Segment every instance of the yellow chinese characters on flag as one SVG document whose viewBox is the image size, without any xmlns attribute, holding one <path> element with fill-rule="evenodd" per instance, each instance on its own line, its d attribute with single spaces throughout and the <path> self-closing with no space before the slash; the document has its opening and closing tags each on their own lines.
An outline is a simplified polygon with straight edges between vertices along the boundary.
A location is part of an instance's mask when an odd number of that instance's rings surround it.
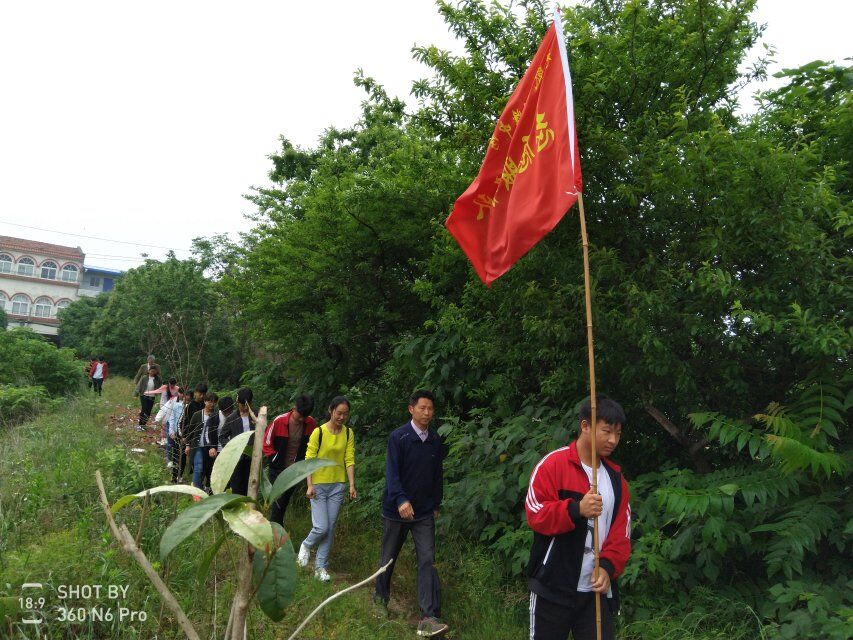
<svg viewBox="0 0 853 640">
<path fill-rule="evenodd" d="M 510 98 L 489 139 L 483 164 L 477 177 L 456 202 L 445 224 L 472 263 L 479 277 L 488 285 L 503 274 L 556 225 L 576 200 L 582 186 L 579 156 L 575 129 L 569 70 L 563 47 L 553 23 L 549 28 L 530 66 Z"/>
</svg>

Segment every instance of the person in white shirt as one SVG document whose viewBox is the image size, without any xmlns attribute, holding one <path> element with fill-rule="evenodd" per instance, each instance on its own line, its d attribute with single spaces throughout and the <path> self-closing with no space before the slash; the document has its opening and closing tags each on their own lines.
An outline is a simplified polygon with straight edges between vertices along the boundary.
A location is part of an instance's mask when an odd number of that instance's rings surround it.
<svg viewBox="0 0 853 640">
<path fill-rule="evenodd" d="M 102 388 L 104 380 L 108 377 L 108 365 L 102 356 L 98 356 L 96 361 L 93 362 L 91 366 L 90 373 L 93 389 L 99 396 L 102 395 Z"/>
</svg>

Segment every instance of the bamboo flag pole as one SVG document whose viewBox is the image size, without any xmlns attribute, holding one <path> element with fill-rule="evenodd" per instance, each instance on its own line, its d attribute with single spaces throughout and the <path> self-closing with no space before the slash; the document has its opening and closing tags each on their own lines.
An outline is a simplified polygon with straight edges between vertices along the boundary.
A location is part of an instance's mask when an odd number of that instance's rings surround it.
<svg viewBox="0 0 853 640">
<path fill-rule="evenodd" d="M 587 340 L 590 386 L 591 422 L 591 449 L 592 477 L 590 489 L 592 493 L 598 493 L 597 482 L 598 461 L 596 447 L 596 427 L 597 423 L 596 406 L 597 402 L 596 396 L 595 373 L 590 275 L 588 251 L 588 241 L 582 193 L 578 192 L 579 215 L 583 253 L 586 317 L 587 323 Z M 593 530 L 593 546 L 594 560 L 593 579 L 597 576 L 599 569 L 599 536 L 598 517 L 594 517 Z M 601 595 L 596 591 L 595 599 L 596 639 L 601 640 Z"/>
</svg>

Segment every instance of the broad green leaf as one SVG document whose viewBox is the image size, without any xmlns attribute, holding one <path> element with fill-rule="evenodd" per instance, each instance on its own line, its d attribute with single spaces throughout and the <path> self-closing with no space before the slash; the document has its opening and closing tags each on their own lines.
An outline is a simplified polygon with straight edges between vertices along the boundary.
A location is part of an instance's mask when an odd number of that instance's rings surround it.
<svg viewBox="0 0 853 640">
<path fill-rule="evenodd" d="M 272 529 L 268 520 L 258 511 L 248 504 L 238 504 L 222 510 L 222 514 L 226 522 L 233 531 L 242 537 L 257 549 L 265 549 L 272 546 L 273 542 Z"/>
<path fill-rule="evenodd" d="M 727 484 L 719 487 L 719 491 L 728 496 L 733 496 L 737 491 L 739 487 L 735 484 Z"/>
<path fill-rule="evenodd" d="M 273 484 L 271 492 L 268 501 L 271 503 L 278 499 L 285 491 L 294 486 L 313 472 L 321 468 L 336 465 L 333 461 L 320 458 L 313 458 L 296 462 L 287 468 L 278 476 Z"/>
<path fill-rule="evenodd" d="M 232 438 L 223 449 L 216 457 L 211 475 L 211 488 L 215 494 L 219 494 L 223 492 L 232 475 L 234 470 L 243 454 L 243 451 L 249 439 L 254 433 L 254 431 L 247 431 Z"/>
<path fill-rule="evenodd" d="M 229 493 L 210 496 L 203 500 L 188 507 L 182 511 L 171 525 L 165 531 L 160 542 L 160 556 L 162 561 L 170 554 L 172 550 L 227 505 L 250 501 L 248 497 Z"/>
<path fill-rule="evenodd" d="M 137 498 L 142 498 L 146 496 L 164 492 L 182 493 L 189 495 L 196 495 L 202 498 L 208 498 L 207 493 L 201 489 L 191 485 L 162 485 L 134 494 L 126 495 L 117 500 L 111 508 L 112 513 L 115 514 L 122 508 Z"/>
<path fill-rule="evenodd" d="M 265 614 L 272 620 L 277 622 L 284 618 L 286 608 L 291 601 L 296 587 L 298 574 L 296 569 L 295 554 L 291 541 L 284 529 L 277 523 L 271 523 L 279 547 L 272 557 L 268 568 L 266 568 L 268 555 L 260 550 L 254 554 L 253 567 L 253 584 L 258 591 L 257 596 L 258 605 Z"/>
<path fill-rule="evenodd" d="M 222 544 L 226 538 L 226 533 L 222 532 L 211 546 L 204 550 L 202 554 L 201 560 L 197 569 L 197 575 L 196 575 L 199 585 L 203 585 L 208 574 L 213 560 Z"/>
</svg>

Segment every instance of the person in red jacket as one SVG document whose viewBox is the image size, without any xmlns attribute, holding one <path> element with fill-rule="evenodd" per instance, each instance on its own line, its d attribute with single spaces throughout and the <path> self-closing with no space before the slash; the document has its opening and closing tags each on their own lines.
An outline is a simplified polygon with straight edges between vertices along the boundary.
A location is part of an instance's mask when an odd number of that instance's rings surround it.
<svg viewBox="0 0 853 640">
<path fill-rule="evenodd" d="M 573 640 L 592 640 L 596 639 L 595 608 L 595 593 L 601 594 L 602 640 L 613 640 L 615 636 L 613 620 L 619 606 L 617 579 L 624 569 L 631 552 L 629 490 L 620 468 L 608 460 L 619 442 L 625 417 L 622 407 L 613 400 L 597 396 L 596 450 L 598 458 L 598 494 L 591 493 L 592 453 L 591 405 L 588 399 L 581 408 L 579 436 L 575 442 L 549 453 L 533 469 L 525 502 L 527 522 L 535 534 L 527 571 L 530 594 L 530 640 L 566 640 L 571 632 Z M 593 523 L 596 516 L 599 520 L 600 561 L 598 573 L 594 576 Z"/>
<path fill-rule="evenodd" d="M 305 459 L 309 437 L 316 427 L 316 423 L 311 414 L 314 407 L 313 397 L 306 395 L 301 395 L 296 398 L 294 407 L 289 411 L 275 418 L 268 426 L 264 436 L 263 452 L 269 464 L 268 469 L 270 482 L 274 483 L 279 475 L 288 467 L 298 461 Z M 280 496 L 272 506 L 270 520 L 282 525 L 285 512 L 291 498 L 296 489 L 295 485 Z"/>
<path fill-rule="evenodd" d="M 93 385 L 94 391 L 96 393 L 100 396 L 102 393 L 102 386 L 104 381 L 109 376 L 108 363 L 104 360 L 103 356 L 98 356 L 97 360 L 92 362 L 89 375 Z"/>
</svg>

